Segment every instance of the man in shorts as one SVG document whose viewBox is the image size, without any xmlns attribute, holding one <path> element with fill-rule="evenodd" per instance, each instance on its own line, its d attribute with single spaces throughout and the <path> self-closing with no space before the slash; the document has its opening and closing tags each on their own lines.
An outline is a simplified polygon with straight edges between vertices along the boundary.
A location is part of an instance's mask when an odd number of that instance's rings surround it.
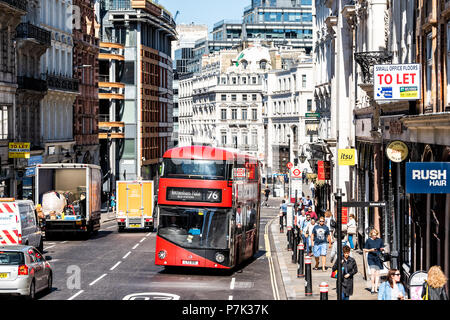
<svg viewBox="0 0 450 320">
<path fill-rule="evenodd" d="M 329 249 L 332 246 L 330 233 L 329 228 L 325 224 L 325 220 L 323 216 L 319 220 L 319 224 L 315 226 L 312 232 L 311 237 L 311 244 L 313 247 L 313 252 L 316 262 L 316 266 L 315 264 L 314 270 L 319 270 L 319 257 L 321 257 L 322 263 L 322 270 L 326 272 L 326 266 L 327 244 L 327 240 L 329 244 Z"/>
</svg>

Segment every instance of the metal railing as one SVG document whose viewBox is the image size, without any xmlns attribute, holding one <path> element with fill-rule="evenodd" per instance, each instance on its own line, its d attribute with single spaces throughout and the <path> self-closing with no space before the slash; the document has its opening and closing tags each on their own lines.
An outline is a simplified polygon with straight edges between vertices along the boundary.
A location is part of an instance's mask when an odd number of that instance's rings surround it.
<svg viewBox="0 0 450 320">
<path fill-rule="evenodd" d="M 392 63 L 393 53 L 389 51 L 372 51 L 368 52 L 356 52 L 353 57 L 360 67 L 362 72 L 362 80 L 364 84 L 369 84 L 373 83 L 373 69 L 374 65 L 381 64 L 388 64 Z"/>
<path fill-rule="evenodd" d="M 23 0 L 0 0 L 0 2 L 4 2 L 23 11 L 27 11 L 27 1 Z"/>
<path fill-rule="evenodd" d="M 27 22 L 28 23 L 21 23 L 17 26 L 16 31 L 16 38 L 31 38 L 35 39 L 42 44 L 49 46 L 51 46 L 51 32 Z"/>
<path fill-rule="evenodd" d="M 26 90 L 30 90 L 42 92 L 46 92 L 48 89 L 48 85 L 46 80 L 37 79 L 23 76 L 18 76 L 17 79 L 18 88 L 21 89 Z"/>
<path fill-rule="evenodd" d="M 51 75 L 48 74 L 47 77 L 48 88 L 61 90 L 68 91 L 78 92 L 79 88 L 79 82 L 77 79 L 64 77 L 61 76 Z"/>
</svg>

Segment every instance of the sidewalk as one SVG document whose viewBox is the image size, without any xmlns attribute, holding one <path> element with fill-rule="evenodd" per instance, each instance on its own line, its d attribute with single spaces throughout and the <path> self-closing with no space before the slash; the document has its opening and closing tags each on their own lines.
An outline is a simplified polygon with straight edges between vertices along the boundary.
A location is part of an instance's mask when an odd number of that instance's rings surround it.
<svg viewBox="0 0 450 320">
<path fill-rule="evenodd" d="M 281 273 L 281 276 L 288 300 L 320 300 L 320 295 L 319 286 L 322 282 L 326 282 L 329 286 L 329 291 L 328 296 L 329 300 L 337 300 L 336 285 L 336 280 L 330 277 L 331 274 L 330 249 L 328 251 L 326 266 L 329 268 L 324 273 L 321 268 L 321 260 L 319 264 L 320 270 L 312 270 L 312 296 L 305 296 L 305 278 L 297 278 L 297 264 L 292 263 L 292 251 L 287 250 L 287 243 L 286 228 L 284 233 L 280 233 L 279 229 L 278 214 L 278 209 L 273 209 L 273 219 L 269 228 L 269 233 L 275 246 L 271 248 L 277 256 Z M 367 282 L 363 277 L 363 255 L 352 249 L 352 257 L 357 261 L 358 272 L 354 277 L 354 287 L 353 294 L 349 300 L 377 300 L 377 295 L 370 294 L 370 278 Z M 282 198 L 271 198 L 269 201 L 270 207 L 279 207 L 275 204 L 281 203 Z M 315 265 L 315 259 L 312 255 L 312 269 Z"/>
</svg>

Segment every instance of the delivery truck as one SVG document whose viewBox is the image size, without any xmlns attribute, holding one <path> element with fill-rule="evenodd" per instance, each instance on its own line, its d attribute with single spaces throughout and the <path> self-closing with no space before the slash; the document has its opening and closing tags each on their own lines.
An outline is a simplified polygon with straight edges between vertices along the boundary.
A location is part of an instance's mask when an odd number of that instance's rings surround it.
<svg viewBox="0 0 450 320">
<path fill-rule="evenodd" d="M 36 165 L 35 180 L 35 205 L 40 204 L 44 215 L 45 223 L 45 233 L 46 239 L 57 233 L 75 233 L 82 234 L 87 238 L 93 233 L 97 233 L 100 228 L 101 210 L 101 168 L 95 165 L 85 164 L 61 163 L 54 164 L 40 164 Z"/>
<path fill-rule="evenodd" d="M 154 207 L 154 181 L 117 181 L 116 184 L 117 200 L 116 213 L 116 217 L 118 225 L 118 231 L 121 232 L 126 228 L 144 228 L 153 230 L 154 226 L 154 220 L 153 215 Z"/>
</svg>

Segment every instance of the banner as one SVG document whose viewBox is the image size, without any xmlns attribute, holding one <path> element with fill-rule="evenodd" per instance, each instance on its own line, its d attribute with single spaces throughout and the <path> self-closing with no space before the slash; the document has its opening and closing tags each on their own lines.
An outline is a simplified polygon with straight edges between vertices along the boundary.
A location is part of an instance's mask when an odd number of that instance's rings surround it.
<svg viewBox="0 0 450 320">
<path fill-rule="evenodd" d="M 406 193 L 429 194 L 434 194 L 436 193 L 441 194 L 450 193 L 450 184 L 448 180 L 448 176 L 450 171 L 450 162 L 406 162 Z"/>
<path fill-rule="evenodd" d="M 20 142 L 10 142 L 9 145 L 8 157 L 11 158 L 30 158 L 30 143 Z"/>
<path fill-rule="evenodd" d="M 374 65 L 374 100 L 417 100 L 421 99 L 421 64 L 397 64 L 395 65 Z"/>
<path fill-rule="evenodd" d="M 338 152 L 338 165 L 343 166 L 354 166 L 356 163 L 356 149 L 339 149 Z"/>
</svg>

